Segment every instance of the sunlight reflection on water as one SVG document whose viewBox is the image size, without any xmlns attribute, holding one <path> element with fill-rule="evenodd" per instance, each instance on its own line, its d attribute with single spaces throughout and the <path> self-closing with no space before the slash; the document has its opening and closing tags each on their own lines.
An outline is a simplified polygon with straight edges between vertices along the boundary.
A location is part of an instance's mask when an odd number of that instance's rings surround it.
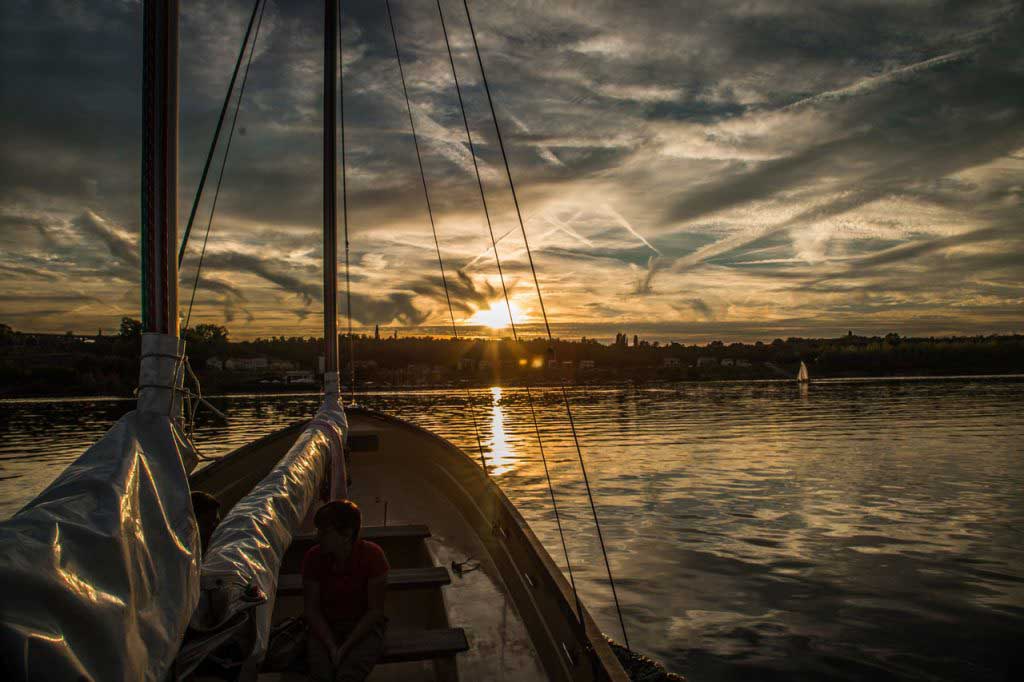
<svg viewBox="0 0 1024 682">
<path fill-rule="evenodd" d="M 790 383 L 704 383 L 651 388 L 593 387 L 572 389 L 573 409 L 633 645 L 694 680 L 780 677 L 814 679 L 1002 679 L 1024 623 L 1024 465 L 1020 443 L 1024 442 L 1024 380 L 818 382 L 803 390 Z M 359 403 L 397 415 L 445 436 L 477 460 L 476 423 L 492 473 L 564 570 L 564 566 L 525 390 L 516 388 L 472 390 L 361 394 Z M 0 401 L 0 514 L 12 514 L 132 405 L 130 401 Z M 536 410 L 580 593 L 603 629 L 617 637 L 618 627 L 559 391 L 533 389 Z M 213 402 L 230 416 L 230 425 L 202 420 L 196 433 L 205 453 L 222 453 L 312 413 L 320 399 L 314 395 L 216 397 Z"/>
<path fill-rule="evenodd" d="M 491 436 L 488 441 L 487 463 L 492 476 L 501 476 L 512 471 L 516 458 L 513 454 L 505 431 L 504 414 L 501 403 L 502 397 L 502 387 L 491 387 L 491 417 L 490 422 Z"/>
</svg>

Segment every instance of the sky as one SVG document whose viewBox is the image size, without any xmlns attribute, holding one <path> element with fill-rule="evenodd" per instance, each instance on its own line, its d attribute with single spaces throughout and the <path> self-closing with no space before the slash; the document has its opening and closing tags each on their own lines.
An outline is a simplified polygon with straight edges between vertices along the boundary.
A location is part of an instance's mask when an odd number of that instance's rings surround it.
<svg viewBox="0 0 1024 682">
<path fill-rule="evenodd" d="M 1024 332 L 1024 15 L 1021 2 L 904 0 L 567 2 L 473 0 L 470 5 L 543 297 L 555 336 L 611 339 L 620 331 L 652 339 L 700 342 L 884 333 L 931 335 Z M 139 317 L 139 267 L 141 4 L 132 0 L 7 0 L 0 13 L 0 321 L 22 331 L 112 333 L 123 316 Z M 234 337 L 322 335 L 322 4 L 269 0 L 259 34 L 190 321 L 226 324 Z M 405 333 L 450 335 L 451 326 L 383 2 L 344 2 L 342 40 L 353 325 L 358 329 L 398 327 Z M 507 336 L 501 289 L 436 7 L 432 0 L 393 0 L 393 13 L 458 333 Z M 251 8 L 251 0 L 181 0 L 180 219 L 183 228 Z M 541 312 L 461 0 L 441 0 L 518 329 L 530 337 L 543 331 Z M 181 273 L 182 315 L 189 299 L 213 193 L 209 183 Z"/>
</svg>

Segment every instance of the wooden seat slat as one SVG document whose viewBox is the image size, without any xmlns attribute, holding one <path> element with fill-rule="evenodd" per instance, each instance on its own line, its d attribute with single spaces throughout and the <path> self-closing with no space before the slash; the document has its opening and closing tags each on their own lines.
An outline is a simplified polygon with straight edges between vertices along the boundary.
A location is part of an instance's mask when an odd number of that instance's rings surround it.
<svg viewBox="0 0 1024 682">
<path fill-rule="evenodd" d="M 452 656 L 470 648 L 463 628 L 441 628 L 424 630 L 395 631 L 389 630 L 386 638 L 385 649 L 381 663 L 423 660 Z"/>
<path fill-rule="evenodd" d="M 419 524 L 407 524 L 405 525 L 373 526 L 366 526 L 361 529 L 359 537 L 365 540 L 374 541 L 384 539 L 422 539 L 430 537 L 431 533 L 427 525 Z M 316 543 L 316 533 L 303 533 L 295 536 L 293 542 Z"/>
<path fill-rule="evenodd" d="M 433 587 L 438 587 L 450 584 L 451 578 L 447 568 L 440 566 L 404 569 L 391 569 L 388 574 L 387 585 L 389 589 L 409 589 Z M 301 574 L 291 574 L 279 575 L 277 594 L 286 595 L 302 594 L 302 583 Z"/>
<path fill-rule="evenodd" d="M 440 629 L 392 631 L 387 632 L 384 651 L 379 664 L 426 660 L 438 658 L 447 658 L 468 650 L 469 646 L 464 630 L 460 628 L 442 628 Z M 258 677 L 259 682 L 284 682 L 288 680 L 305 680 L 303 675 L 295 673 L 261 673 Z"/>
</svg>

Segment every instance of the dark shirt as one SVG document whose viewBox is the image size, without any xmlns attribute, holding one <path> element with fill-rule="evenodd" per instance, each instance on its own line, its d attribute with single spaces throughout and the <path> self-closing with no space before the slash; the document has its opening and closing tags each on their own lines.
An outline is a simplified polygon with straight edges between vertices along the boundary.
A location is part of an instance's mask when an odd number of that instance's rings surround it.
<svg viewBox="0 0 1024 682">
<path fill-rule="evenodd" d="M 304 558 L 302 568 L 303 582 L 314 581 L 320 584 L 321 611 L 328 622 L 359 620 L 367 611 L 367 584 L 369 579 L 386 575 L 390 567 L 382 548 L 373 542 L 357 540 L 345 564 L 340 566 L 333 556 L 322 552 L 319 543 L 308 550 Z"/>
</svg>

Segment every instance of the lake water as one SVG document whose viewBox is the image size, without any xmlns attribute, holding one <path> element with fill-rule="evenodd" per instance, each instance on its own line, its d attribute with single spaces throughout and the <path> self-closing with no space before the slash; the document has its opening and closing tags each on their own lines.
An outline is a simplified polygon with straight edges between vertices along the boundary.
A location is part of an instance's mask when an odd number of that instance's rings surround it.
<svg viewBox="0 0 1024 682">
<path fill-rule="evenodd" d="M 569 391 L 632 646 L 693 680 L 1001 680 L 1021 671 L 1024 599 L 1024 378 L 822 381 L 802 390 L 790 382 L 701 383 L 652 388 L 582 388 Z M 476 418 L 494 474 L 560 565 L 564 566 L 524 389 L 489 389 L 360 395 L 360 403 L 400 416 L 443 435 L 477 457 L 472 418 Z M 130 400 L 0 400 L 0 518 L 14 513 L 131 406 Z M 533 389 L 541 428 L 580 593 L 605 632 L 622 642 L 559 391 Z M 219 454 L 314 412 L 317 396 L 231 396 L 213 400 L 231 418 L 228 426 L 202 420 L 197 439 L 205 454 Z"/>
</svg>

